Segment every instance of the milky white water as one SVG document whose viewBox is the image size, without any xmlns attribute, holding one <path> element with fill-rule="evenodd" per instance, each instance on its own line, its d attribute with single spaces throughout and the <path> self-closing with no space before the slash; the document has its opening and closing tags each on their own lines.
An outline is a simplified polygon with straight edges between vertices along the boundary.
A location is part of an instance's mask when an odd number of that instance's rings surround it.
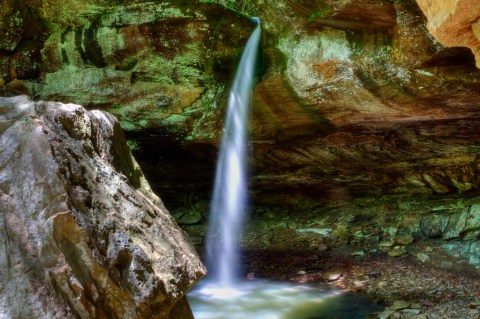
<svg viewBox="0 0 480 319">
<path fill-rule="evenodd" d="M 374 313 L 380 311 L 379 307 L 366 301 L 362 295 L 344 291 L 326 285 L 268 281 L 264 280 L 253 280 L 237 283 L 234 287 L 223 288 L 213 285 L 209 285 L 208 281 L 199 283 L 187 296 L 193 312 L 196 319 L 359 319 L 376 318 Z"/>
<path fill-rule="evenodd" d="M 245 162 L 246 134 L 249 109 L 261 32 L 259 18 L 254 18 L 257 27 L 250 37 L 243 52 L 229 96 L 224 135 L 222 139 L 216 172 L 213 196 L 210 209 L 209 229 L 206 240 L 206 261 L 209 274 L 209 279 L 224 287 L 233 285 L 237 279 L 240 261 L 238 239 L 242 231 L 247 199 L 246 166 Z"/>
</svg>

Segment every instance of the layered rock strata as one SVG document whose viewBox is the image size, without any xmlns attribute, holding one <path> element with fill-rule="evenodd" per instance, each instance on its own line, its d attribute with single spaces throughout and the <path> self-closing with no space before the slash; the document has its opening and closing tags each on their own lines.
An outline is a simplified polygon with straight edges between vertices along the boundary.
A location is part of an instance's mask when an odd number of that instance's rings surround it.
<svg viewBox="0 0 480 319">
<path fill-rule="evenodd" d="M 118 122 L 112 115 L 99 111 L 88 112 L 79 105 L 44 102 L 33 102 L 24 96 L 11 98 L 0 98 L 0 236 L 2 243 L 0 247 L 0 318 L 193 318 L 184 293 L 205 274 L 205 270 L 184 232 L 180 230 L 158 197 L 153 194 L 140 169 L 131 155 Z"/>
</svg>

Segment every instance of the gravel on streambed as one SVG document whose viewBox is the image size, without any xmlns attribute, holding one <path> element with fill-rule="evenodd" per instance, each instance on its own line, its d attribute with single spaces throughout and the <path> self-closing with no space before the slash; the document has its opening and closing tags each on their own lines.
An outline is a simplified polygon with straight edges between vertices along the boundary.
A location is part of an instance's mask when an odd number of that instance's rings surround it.
<svg viewBox="0 0 480 319">
<path fill-rule="evenodd" d="M 315 251 L 248 251 L 244 252 L 245 264 L 245 274 L 250 278 L 254 277 L 305 282 L 323 282 L 356 292 L 364 293 L 374 302 L 384 305 L 386 309 L 372 318 L 393 319 L 411 318 L 418 319 L 480 319 L 480 271 L 469 265 L 466 261 L 445 255 L 439 248 L 432 248 L 420 243 L 409 249 L 410 253 L 397 257 L 391 257 L 384 253 L 367 254 L 361 258 L 354 258 L 350 249 L 346 247 L 319 252 Z M 423 251 L 427 251 L 429 259 L 425 260 L 421 258 Z"/>
</svg>

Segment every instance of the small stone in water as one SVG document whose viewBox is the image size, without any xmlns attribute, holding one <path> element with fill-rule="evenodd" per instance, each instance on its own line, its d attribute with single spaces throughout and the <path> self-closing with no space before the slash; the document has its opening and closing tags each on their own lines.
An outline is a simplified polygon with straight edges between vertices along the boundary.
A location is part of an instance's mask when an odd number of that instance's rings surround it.
<svg viewBox="0 0 480 319">
<path fill-rule="evenodd" d="M 297 274 L 298 275 L 304 275 L 307 273 L 305 271 L 301 270 L 302 271 L 298 271 Z"/>
<path fill-rule="evenodd" d="M 341 278 L 342 274 L 340 271 L 333 271 L 325 273 L 322 275 L 322 279 L 325 280 L 331 281 L 335 281 Z"/>
</svg>

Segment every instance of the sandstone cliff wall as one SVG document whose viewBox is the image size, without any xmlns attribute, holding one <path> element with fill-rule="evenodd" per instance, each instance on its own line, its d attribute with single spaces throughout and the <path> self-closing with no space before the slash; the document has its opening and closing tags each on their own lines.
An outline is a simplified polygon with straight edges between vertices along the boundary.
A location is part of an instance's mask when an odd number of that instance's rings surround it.
<svg viewBox="0 0 480 319">
<path fill-rule="evenodd" d="M 480 3 L 476 1 L 462 0 L 416 0 L 428 20 L 428 29 L 437 40 L 443 44 L 450 47 L 460 46 L 470 48 L 475 55 L 477 67 L 480 68 Z"/>
</svg>

